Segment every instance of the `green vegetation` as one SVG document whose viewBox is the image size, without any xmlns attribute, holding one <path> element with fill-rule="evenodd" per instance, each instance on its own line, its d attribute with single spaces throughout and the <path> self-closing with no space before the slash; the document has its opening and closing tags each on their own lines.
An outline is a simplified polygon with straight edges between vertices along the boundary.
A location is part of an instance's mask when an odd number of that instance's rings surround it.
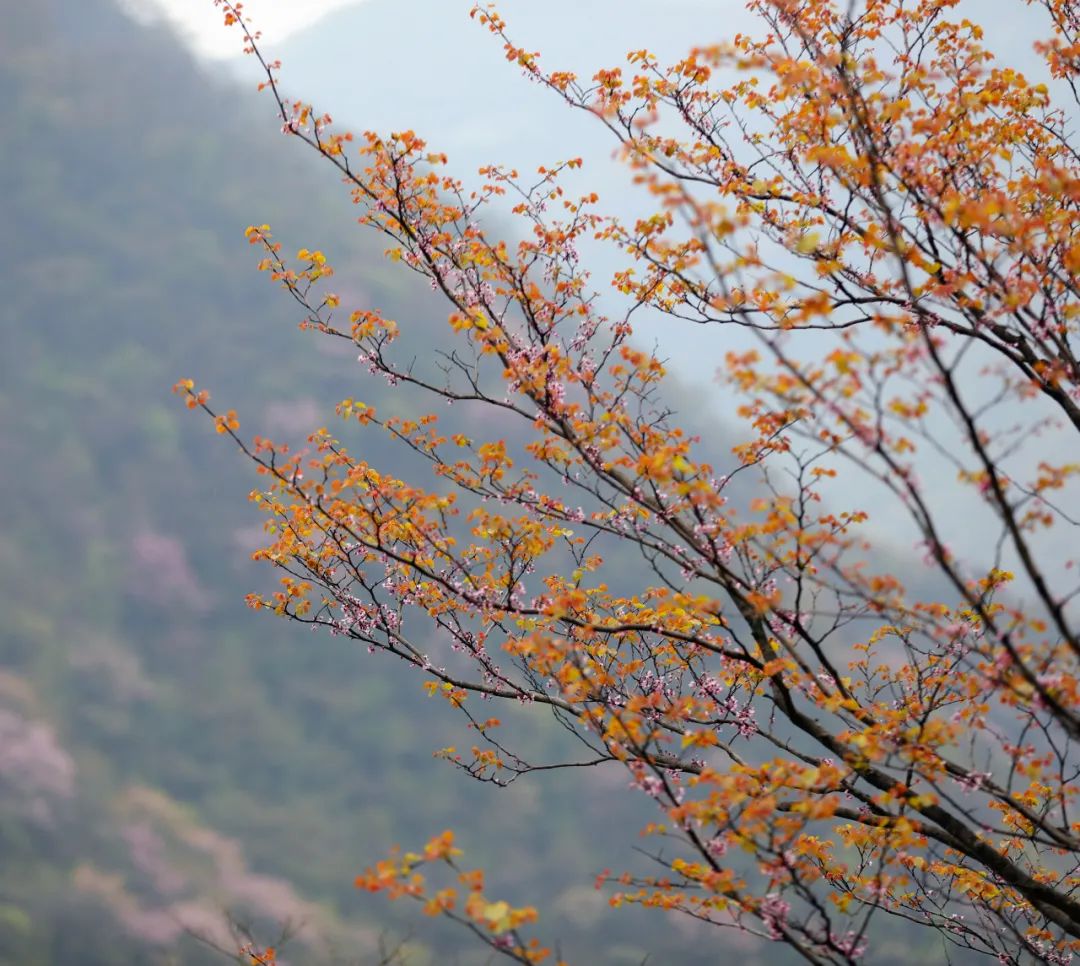
<svg viewBox="0 0 1080 966">
<path fill-rule="evenodd" d="M 339 357 L 297 330 L 291 304 L 259 276 L 242 231 L 252 220 L 270 221 L 293 248 L 318 237 L 339 269 L 342 298 L 404 317 L 423 317 L 426 303 L 405 273 L 387 268 L 378 242 L 354 232 L 335 188 L 277 140 L 264 103 L 203 76 L 169 33 L 131 23 L 107 0 L 0 1 L 0 224 L 4 298 L 0 307 L 0 449 L 4 516 L 0 549 L 0 963 L 216 962 L 180 925 L 216 936 L 228 910 L 258 918 L 267 937 L 281 918 L 304 918 L 305 963 L 360 958 L 383 930 L 438 950 L 470 949 L 467 937 L 445 934 L 417 913 L 356 894 L 352 878 L 396 840 L 412 844 L 459 821 L 463 811 L 501 844 L 499 887 L 547 903 L 546 923 L 589 961 L 637 962 L 647 948 L 648 917 L 623 916 L 618 944 L 601 935 L 583 939 L 601 897 L 589 884 L 621 845 L 604 786 L 625 787 L 620 773 L 541 777 L 501 793 L 431 760 L 433 731 L 469 741 L 444 706 L 425 697 L 420 680 L 335 638 L 308 636 L 244 608 L 243 595 L 271 577 L 247 559 L 260 519 L 241 499 L 255 482 L 239 458 L 169 394 L 175 379 L 191 375 L 243 418 L 246 429 L 296 441 L 334 416 L 312 402 L 359 393 L 378 403 L 347 351 Z M 496 858 L 462 829 L 471 858 Z M 579 813 L 592 808 L 598 818 L 585 827 Z M 553 883 L 577 882 L 561 896 Z"/>
<path fill-rule="evenodd" d="M 319 241 L 336 267 L 343 304 L 366 307 L 440 331 L 445 319 L 404 271 L 386 265 L 377 239 L 357 234 L 332 180 L 278 138 L 266 103 L 205 76 L 166 31 L 132 24 L 110 0 L 0 0 L 0 267 L 4 296 L 0 304 L 0 493 L 5 511 L 0 546 L 0 964 L 221 962 L 184 929 L 221 939 L 227 912 L 256 919 L 266 939 L 283 919 L 303 920 L 294 962 L 362 961 L 381 935 L 414 935 L 415 962 L 471 961 L 481 955 L 469 941 L 408 909 L 355 893 L 352 878 L 396 841 L 414 845 L 453 824 L 470 859 L 494 868 L 492 892 L 540 905 L 546 934 L 560 937 L 574 962 L 610 963 L 717 961 L 715 937 L 702 947 L 691 922 L 653 941 L 656 913 L 622 910 L 606 934 L 595 926 L 605 900 L 590 884 L 604 866 L 624 867 L 634 831 L 652 816 L 648 801 L 624 801 L 627 776 L 618 770 L 534 776 L 504 791 L 473 782 L 432 757 L 434 733 L 467 744 L 459 719 L 422 691 L 422 679 L 335 638 L 310 635 L 244 608 L 243 596 L 274 577 L 248 560 L 261 518 L 241 498 L 255 484 L 245 463 L 168 392 L 176 378 L 193 377 L 255 432 L 296 442 L 334 416 L 314 402 L 354 395 L 378 405 L 378 389 L 351 357 L 297 330 L 293 304 L 259 275 L 242 231 L 251 221 L 269 222 L 289 249 Z M 732 934 L 727 950 L 747 961 L 782 962 L 774 948 L 758 956 L 747 938 Z M 538 759 L 567 757 L 543 752 L 566 736 L 554 726 L 529 735 Z M 382 444 L 366 438 L 367 457 L 378 465 Z"/>
</svg>

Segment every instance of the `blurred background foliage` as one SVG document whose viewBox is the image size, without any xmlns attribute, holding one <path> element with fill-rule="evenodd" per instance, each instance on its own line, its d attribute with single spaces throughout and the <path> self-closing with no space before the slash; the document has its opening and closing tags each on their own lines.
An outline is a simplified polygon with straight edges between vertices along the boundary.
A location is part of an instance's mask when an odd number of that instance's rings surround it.
<svg viewBox="0 0 1080 966">
<path fill-rule="evenodd" d="M 302 925 L 287 954 L 295 962 L 366 962 L 381 937 L 405 938 L 414 963 L 486 960 L 469 940 L 418 914 L 354 892 L 352 878 L 396 842 L 412 846 L 453 825 L 471 862 L 488 866 L 493 893 L 541 907 L 543 929 L 576 963 L 717 962 L 717 946 L 750 962 L 781 962 L 785 954 L 734 934 L 704 936 L 692 924 L 630 909 L 611 914 L 591 878 L 604 867 L 624 868 L 650 811 L 619 770 L 535 775 L 504 791 L 469 781 L 430 754 L 450 741 L 469 742 L 461 721 L 422 691 L 421 679 L 339 638 L 312 635 L 244 608 L 243 596 L 273 578 L 248 560 L 261 521 L 243 499 L 256 480 L 243 460 L 169 394 L 173 381 L 190 376 L 241 417 L 245 430 L 296 441 L 334 419 L 332 403 L 348 395 L 390 406 L 352 358 L 297 330 L 294 305 L 257 273 L 242 231 L 251 222 L 270 222 L 289 249 L 321 246 L 339 271 L 335 286 L 346 306 L 381 308 L 423 352 L 446 317 L 403 272 L 386 265 L 378 240 L 358 233 L 338 185 L 278 135 L 268 102 L 205 72 L 166 29 L 131 22 L 111 0 L 0 0 L 0 279 L 0 506 L 0 962 L 14 965 L 221 962 L 192 933 L 225 943 L 227 916 L 253 921 L 265 939 L 285 920 Z M 566 737 L 555 725 L 526 732 L 527 748 L 543 759 L 566 753 Z M 363 455 L 377 466 L 389 456 L 373 437 Z M 895 962 L 909 962 L 913 947 L 896 943 Z"/>
</svg>

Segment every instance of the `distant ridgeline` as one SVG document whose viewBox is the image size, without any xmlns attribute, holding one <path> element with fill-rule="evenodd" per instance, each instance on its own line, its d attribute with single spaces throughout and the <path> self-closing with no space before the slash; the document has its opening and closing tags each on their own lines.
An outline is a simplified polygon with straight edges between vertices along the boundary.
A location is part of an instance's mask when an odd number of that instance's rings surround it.
<svg viewBox="0 0 1080 966">
<path fill-rule="evenodd" d="M 292 304 L 259 275 L 242 231 L 250 221 L 271 222 L 288 250 L 318 243 L 332 258 L 344 307 L 379 307 L 386 315 L 446 329 L 405 272 L 385 265 L 378 240 L 357 234 L 342 190 L 279 139 L 266 103 L 205 76 L 166 29 L 137 25 L 108 0 L 0 0 L 0 274 L 0 453 L 5 514 L 0 549 L 0 963 L 220 962 L 187 931 L 227 944 L 226 912 L 255 921 L 265 939 L 282 920 L 302 921 L 297 962 L 361 958 L 384 929 L 446 952 L 468 941 L 354 892 L 352 878 L 393 841 L 418 841 L 452 824 L 487 830 L 467 848 L 480 861 L 500 858 L 493 879 L 503 891 L 546 904 L 545 922 L 583 962 L 621 962 L 648 949 L 649 916 L 622 915 L 617 938 L 588 930 L 599 895 L 589 885 L 636 819 L 603 821 L 627 805 L 605 799 L 605 783 L 624 788 L 624 775 L 536 779 L 499 793 L 431 760 L 429 717 L 448 713 L 423 693 L 421 681 L 340 638 L 298 635 L 292 626 L 248 612 L 243 595 L 272 577 L 247 559 L 260 534 L 243 497 L 257 481 L 204 421 L 187 414 L 168 391 L 177 378 L 190 376 L 239 413 L 246 431 L 296 441 L 333 419 L 332 401 L 353 395 L 377 406 L 379 391 L 349 354 L 328 352 L 327 340 L 298 332 Z M 538 758 L 560 735 L 540 729 L 531 739 Z M 378 465 L 382 446 L 366 439 L 364 457 Z M 431 335 L 417 340 L 417 352 L 430 352 Z M 692 935 L 680 962 L 693 963 Z"/>
<path fill-rule="evenodd" d="M 427 699 L 422 680 L 341 637 L 299 634 L 296 626 L 249 612 L 242 598 L 274 577 L 248 558 L 260 538 L 260 519 L 243 501 L 257 480 L 206 421 L 187 413 L 168 390 L 178 378 L 191 377 L 239 415 L 244 432 L 296 443 L 325 424 L 380 470 L 388 457 L 380 436 L 341 425 L 330 407 L 345 396 L 390 406 L 348 345 L 297 331 L 295 305 L 255 270 L 256 252 L 243 242 L 247 224 L 269 222 L 288 253 L 306 245 L 327 251 L 344 311 L 376 308 L 402 323 L 401 354 L 427 358 L 449 327 L 408 272 L 383 260 L 379 239 L 357 233 L 347 196 L 327 173 L 279 137 L 268 101 L 205 75 L 166 29 L 131 22 L 111 0 L 0 0 L 0 466 L 4 514 L 0 543 L 0 962 L 25 966 L 222 961 L 189 932 L 228 946 L 228 915 L 253 923 L 264 941 L 284 922 L 303 923 L 292 957 L 298 962 L 362 961 L 382 934 L 413 934 L 418 963 L 478 955 L 467 940 L 406 909 L 355 893 L 352 879 L 393 842 L 416 843 L 454 825 L 471 858 L 491 869 L 492 892 L 540 906 L 546 934 L 560 937 L 571 962 L 610 963 L 717 962 L 715 939 L 665 928 L 662 948 L 653 948 L 656 912 L 627 909 L 596 926 L 604 901 L 591 879 L 631 851 L 623 835 L 653 817 L 647 799 L 626 801 L 627 776 L 618 769 L 532 776 L 504 791 L 472 782 L 433 757 L 432 734 L 470 741 L 444 703 Z M 564 731 L 533 714 L 515 745 L 539 760 L 566 760 Z M 876 963 L 936 961 L 938 953 L 897 942 L 875 948 Z M 750 946 L 737 950 L 743 963 L 783 963 L 786 953 Z M 633 575 L 631 558 L 606 567 L 610 581 Z M 389 466 L 403 476 L 423 468 Z"/>
</svg>

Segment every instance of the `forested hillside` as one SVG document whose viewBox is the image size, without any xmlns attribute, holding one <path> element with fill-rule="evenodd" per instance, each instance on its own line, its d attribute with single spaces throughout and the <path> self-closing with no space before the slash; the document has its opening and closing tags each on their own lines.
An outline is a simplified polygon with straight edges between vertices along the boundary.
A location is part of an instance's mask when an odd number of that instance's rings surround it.
<svg viewBox="0 0 1080 966">
<path fill-rule="evenodd" d="M 542 906 L 545 927 L 578 963 L 716 962 L 715 946 L 702 947 L 691 923 L 653 940 L 654 913 L 627 910 L 595 927 L 605 901 L 591 878 L 605 866 L 625 867 L 635 831 L 650 815 L 648 800 L 624 802 L 627 777 L 619 769 L 533 776 L 505 790 L 475 783 L 430 756 L 446 737 L 468 743 L 458 719 L 424 694 L 421 680 L 339 638 L 308 635 L 244 608 L 244 594 L 274 579 L 248 560 L 261 521 L 242 499 L 255 483 L 247 466 L 168 391 L 177 378 L 193 376 L 252 430 L 295 442 L 334 418 L 331 401 L 355 394 L 379 405 L 378 389 L 346 348 L 339 354 L 297 329 L 295 307 L 261 277 L 242 234 L 249 222 L 270 222 L 289 248 L 318 243 L 338 268 L 337 290 L 348 302 L 445 329 L 445 317 L 403 271 L 387 266 L 378 240 L 359 235 L 334 181 L 279 138 L 268 104 L 207 75 L 165 30 L 135 25 L 108 0 L 0 0 L 0 224 L 4 299 L 0 305 L 0 486 L 4 509 L 0 558 L 0 963 L 220 962 L 188 932 L 225 942 L 226 915 L 255 919 L 264 938 L 285 920 L 304 925 L 292 947 L 295 962 L 363 961 L 382 936 L 409 936 L 415 963 L 478 958 L 467 937 L 352 889 L 354 875 L 397 840 L 413 844 L 453 824 L 503 893 Z M 749 962 L 782 962 L 784 954 L 733 934 L 728 948 Z M 553 724 L 528 739 L 538 758 L 566 736 Z M 368 459 L 377 464 L 380 444 L 365 439 Z M 429 352 L 435 335 L 417 341 L 415 353 Z M 897 944 L 894 961 L 908 961 L 911 950 Z"/>
<path fill-rule="evenodd" d="M 257 274 L 242 229 L 252 221 L 270 221 L 295 247 L 317 237 L 341 270 L 341 294 L 398 315 L 425 313 L 423 297 L 354 232 L 334 188 L 279 142 L 265 104 L 206 77 L 167 32 L 130 23 L 108 0 L 3 1 L 0 40 L 0 240 L 5 297 L 0 308 L 0 445 L 4 518 L 0 545 L 0 963 L 216 962 L 186 931 L 221 937 L 226 911 L 258 919 L 265 937 L 283 920 L 303 921 L 296 961 L 360 960 L 379 936 L 413 934 L 419 962 L 435 947 L 440 961 L 467 938 L 443 934 L 420 916 L 355 893 L 352 878 L 394 841 L 416 841 L 458 821 L 464 809 L 487 835 L 466 843 L 508 891 L 547 902 L 547 924 L 591 961 L 636 962 L 648 949 L 648 917 L 623 916 L 618 935 L 587 935 L 601 897 L 589 884 L 622 842 L 604 787 L 626 785 L 619 772 L 566 782 L 554 775 L 499 793 L 431 760 L 433 732 L 460 727 L 414 680 L 339 639 L 304 636 L 244 608 L 243 596 L 268 578 L 247 560 L 260 521 L 243 507 L 252 475 L 204 422 L 187 414 L 168 390 L 177 377 L 194 376 L 257 431 L 295 440 L 334 417 L 326 402 L 354 393 L 358 366 L 297 331 L 291 305 Z"/>
</svg>

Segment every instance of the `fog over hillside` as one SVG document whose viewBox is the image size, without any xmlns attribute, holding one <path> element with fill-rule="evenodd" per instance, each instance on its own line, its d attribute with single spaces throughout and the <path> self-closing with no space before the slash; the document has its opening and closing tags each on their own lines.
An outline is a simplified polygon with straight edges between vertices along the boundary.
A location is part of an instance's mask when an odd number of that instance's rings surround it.
<svg viewBox="0 0 1080 966">
<path fill-rule="evenodd" d="M 430 759 L 433 749 L 458 738 L 459 722 L 424 694 L 419 678 L 339 638 L 306 635 L 244 607 L 244 595 L 275 580 L 248 559 L 261 523 L 244 499 L 257 480 L 205 421 L 188 412 L 168 390 L 179 377 L 196 377 L 251 430 L 294 442 L 332 420 L 334 402 L 358 391 L 356 363 L 297 331 L 294 308 L 258 271 L 242 230 L 254 220 L 271 220 L 286 238 L 319 241 L 348 269 L 342 295 L 378 304 L 392 316 L 423 319 L 431 299 L 383 261 L 380 243 L 355 232 L 333 181 L 320 186 L 321 169 L 284 143 L 249 88 L 196 62 L 161 24 L 139 25 L 107 0 L 1 1 L 0 54 L 0 166 L 1 274 L 8 295 L 0 309 L 0 449 L 6 468 L 0 487 L 8 513 L 0 541 L 0 819 L 0 963 L 218 962 L 186 930 L 222 940 L 228 913 L 255 920 L 264 939 L 285 919 L 303 920 L 297 961 L 338 963 L 366 955 L 380 937 L 414 934 L 420 963 L 433 947 L 471 962 L 472 944 L 405 909 L 356 893 L 352 879 L 394 843 L 417 844 L 468 814 L 478 825 L 462 841 L 509 894 L 547 906 L 551 926 L 593 962 L 623 962 L 649 947 L 648 916 L 623 917 L 617 935 L 593 928 L 602 898 L 588 885 L 596 871 L 615 862 L 650 811 L 647 800 L 626 800 L 621 773 L 568 781 L 556 774 L 497 793 Z M 524 741 L 538 757 L 556 754 L 562 729 L 531 727 Z M 366 441 L 368 458 L 386 460 L 384 443 Z M 364 396 L 382 405 L 379 389 L 368 386 Z"/>
<path fill-rule="evenodd" d="M 307 245 L 328 252 L 345 306 L 379 309 L 402 322 L 401 352 L 425 359 L 449 337 L 445 308 L 382 255 L 383 240 L 363 233 L 336 176 L 281 135 L 268 97 L 255 95 L 255 61 L 195 55 L 149 0 L 0 0 L 0 262 L 5 298 L 0 305 L 0 493 L 6 513 L 0 550 L 0 964 L 219 963 L 190 933 L 226 942 L 228 915 L 253 920 L 266 939 L 283 920 L 303 920 L 294 962 L 351 962 L 372 952 L 381 936 L 410 937 L 416 964 L 487 961 L 466 936 L 353 888 L 353 877 L 397 842 L 413 847 L 450 825 L 458 829 L 469 860 L 490 869 L 493 890 L 539 905 L 546 934 L 563 938 L 569 960 L 607 966 L 648 962 L 705 965 L 718 959 L 692 922 L 675 926 L 648 910 L 609 911 L 591 881 L 602 868 L 645 868 L 636 831 L 656 814 L 646 795 L 630 796 L 620 768 L 534 775 L 503 791 L 476 783 L 430 755 L 438 746 L 471 741 L 458 717 L 424 695 L 421 678 L 345 639 L 314 635 L 244 607 L 244 594 L 274 586 L 275 575 L 250 561 L 262 520 L 244 501 L 257 479 L 205 420 L 187 412 L 168 389 L 187 376 L 239 413 L 244 429 L 302 445 L 306 433 L 335 422 L 334 403 L 353 394 L 388 410 L 422 406 L 368 379 L 350 344 L 341 352 L 297 329 L 297 307 L 259 272 L 243 228 L 269 221 L 288 252 Z M 418 130 L 467 182 L 489 162 L 526 171 L 576 155 L 588 159 L 569 187 L 600 192 L 601 206 L 621 215 L 648 209 L 595 119 L 567 109 L 505 62 L 499 43 L 468 18 L 469 0 L 365 0 L 275 42 L 285 89 L 355 129 Z M 644 45 L 665 57 L 753 26 L 741 3 L 722 0 L 510 0 L 501 6 L 517 39 L 553 64 L 587 74 Z M 672 361 L 666 399 L 724 467 L 741 430 L 714 372 L 720 357 L 747 337 L 643 316 L 637 338 Z M 876 531 L 892 541 L 877 565 L 921 579 L 910 533 L 861 481 L 837 498 L 880 510 Z M 536 760 L 556 760 L 575 747 L 560 727 L 511 710 L 507 721 Z M 993 540 L 984 520 L 946 494 L 956 489 L 942 463 L 942 497 L 958 546 L 974 554 Z M 943 962 L 940 945 L 897 928 L 876 950 L 875 966 Z M 1027 51 L 1029 25 L 994 19 L 1005 0 L 970 0 L 990 26 L 991 44 Z M 718 948 L 749 966 L 792 962 L 789 952 L 726 932 Z M 604 298 L 620 254 L 594 245 L 587 253 Z M 357 444 L 374 466 L 390 462 L 397 450 L 370 435 Z M 641 580 L 637 557 L 611 562 L 612 580 Z M 493 211 L 491 225 L 513 233 L 512 219 Z"/>
</svg>

